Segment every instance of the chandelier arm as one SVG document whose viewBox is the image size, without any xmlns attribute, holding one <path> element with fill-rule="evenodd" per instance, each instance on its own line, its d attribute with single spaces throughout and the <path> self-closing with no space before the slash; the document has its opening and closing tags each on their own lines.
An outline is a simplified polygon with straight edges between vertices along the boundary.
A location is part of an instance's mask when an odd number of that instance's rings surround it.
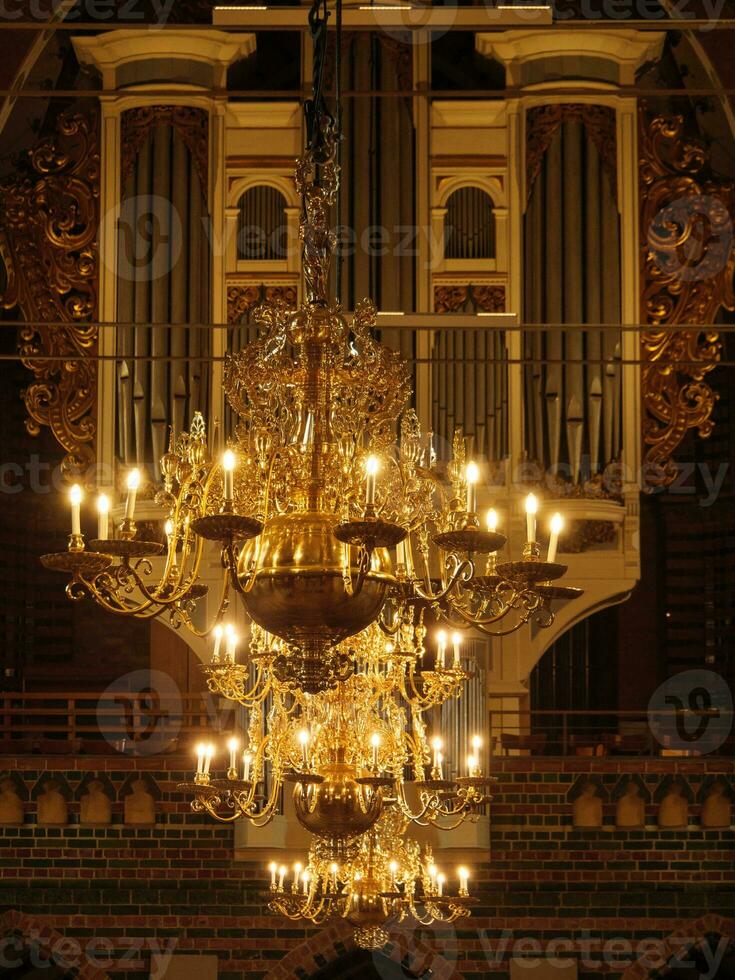
<svg viewBox="0 0 735 980">
<path fill-rule="evenodd" d="M 222 588 L 216 614 L 211 626 L 205 628 L 201 630 L 194 624 L 189 614 L 182 611 L 181 615 L 187 627 L 192 634 L 200 638 L 208 637 L 218 624 L 220 624 L 229 605 L 229 593 L 230 587 L 229 578 L 225 572 L 222 581 Z M 196 579 L 187 587 L 190 588 L 195 583 Z"/>
<path fill-rule="evenodd" d="M 474 576 L 474 561 L 469 557 L 460 560 L 455 554 L 447 557 L 454 560 L 455 565 L 454 569 L 451 573 L 446 585 L 437 593 L 424 592 L 417 583 L 414 586 L 416 594 L 421 598 L 433 604 L 440 602 L 450 594 L 460 581 L 468 581 Z M 444 573 L 442 573 L 444 583 Z"/>
<path fill-rule="evenodd" d="M 234 537 L 230 535 L 227 541 L 223 546 L 222 551 L 222 559 L 231 584 L 235 591 L 240 595 L 244 597 L 248 595 L 252 590 L 256 581 L 255 568 L 257 568 L 257 556 L 254 560 L 251 572 L 245 585 L 241 584 L 237 571 L 238 558 L 235 555 Z M 256 540 L 256 550 L 259 546 L 260 535 Z"/>
<path fill-rule="evenodd" d="M 161 604 L 150 599 L 135 605 L 131 602 L 126 604 L 122 599 L 117 596 L 117 591 L 107 593 L 94 584 L 94 580 L 88 580 L 79 575 L 80 579 L 89 590 L 91 595 L 99 605 L 108 612 L 118 615 L 132 615 L 138 618 L 153 618 L 165 610 Z M 111 602 L 106 596 L 115 596 L 115 603 Z"/>
<path fill-rule="evenodd" d="M 358 576 L 353 586 L 350 556 L 350 545 L 346 543 L 343 547 L 343 561 L 346 556 L 346 563 L 343 563 L 343 572 L 342 577 L 346 594 L 353 598 L 359 596 L 362 591 L 366 578 L 371 566 L 371 551 L 363 545 L 359 545 L 357 562 L 358 564 Z"/>
<path fill-rule="evenodd" d="M 414 811 L 406 799 L 404 782 L 401 780 L 397 785 L 396 799 L 400 809 L 403 814 L 408 820 L 421 826 L 429 826 L 428 822 L 424 823 L 422 822 L 426 816 L 429 809 L 428 805 L 424 805 L 421 810 Z"/>
</svg>

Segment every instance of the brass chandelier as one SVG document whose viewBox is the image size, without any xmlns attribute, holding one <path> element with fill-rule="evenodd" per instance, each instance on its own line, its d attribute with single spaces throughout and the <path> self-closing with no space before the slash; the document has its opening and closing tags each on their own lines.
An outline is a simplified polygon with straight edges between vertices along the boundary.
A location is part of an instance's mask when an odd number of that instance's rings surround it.
<svg viewBox="0 0 735 980">
<path fill-rule="evenodd" d="M 220 778 L 213 745 L 200 745 L 195 776 L 180 788 L 191 796 L 193 810 L 226 822 L 244 818 L 261 827 L 280 810 L 285 784 L 292 784 L 296 818 L 311 837 L 308 860 L 288 884 L 277 865 L 267 900 L 277 913 L 318 922 L 337 914 L 351 921 L 364 945 L 380 945 L 390 918 L 447 921 L 470 913 L 466 871 L 452 897 L 430 854 L 404 835 L 410 824 L 451 830 L 487 806 L 492 778 L 484 772 L 479 732 L 464 759 L 445 760 L 440 732 L 427 720 L 461 693 L 474 668 L 461 643 L 466 632 L 504 636 L 532 621 L 543 629 L 553 622 L 551 602 L 580 592 L 554 584 L 567 569 L 555 560 L 561 518 L 554 516 L 548 556 L 542 560 L 536 533 L 536 499 L 527 498 L 527 542 L 519 561 L 499 556 L 506 542 L 492 510 L 482 528 L 477 507 L 478 466 L 459 431 L 446 469 L 437 464 L 430 433 L 423 433 L 411 406 L 408 365 L 375 338 L 376 311 L 368 300 L 358 305 L 350 321 L 328 294 L 329 269 L 336 241 L 328 219 L 338 190 L 338 129 L 322 95 L 328 11 L 316 0 L 309 19 L 315 43 L 314 94 L 306 106 L 309 140 L 294 174 L 304 204 L 300 223 L 306 302 L 296 311 L 268 304 L 258 310 L 259 338 L 226 359 L 224 388 L 239 422 L 225 445 L 213 452 L 203 418 L 197 412 L 188 431 L 174 436 L 160 462 L 163 483 L 156 491 L 166 542 L 145 539 L 134 522 L 140 471 L 130 472 L 124 519 L 114 528 L 107 498 L 100 496 L 98 536 L 87 543 L 81 531 L 79 486 L 71 490 L 72 528 L 67 551 L 42 556 L 43 564 L 71 575 L 66 594 L 75 601 L 88 597 L 112 614 L 145 618 L 168 615 L 173 625 L 214 640 L 212 659 L 206 670 L 209 689 L 248 710 L 246 742 L 229 744 L 229 764 Z M 221 559 L 221 586 L 208 624 L 196 626 L 197 605 L 209 592 L 201 574 L 215 547 Z M 233 626 L 225 621 L 234 594 L 239 597 L 251 625 L 247 651 L 238 661 Z"/>
</svg>

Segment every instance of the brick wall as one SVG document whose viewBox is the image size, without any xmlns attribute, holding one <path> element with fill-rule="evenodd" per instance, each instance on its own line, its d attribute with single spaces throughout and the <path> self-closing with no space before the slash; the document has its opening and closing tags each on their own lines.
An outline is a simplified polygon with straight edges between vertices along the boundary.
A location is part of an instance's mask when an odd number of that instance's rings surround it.
<svg viewBox="0 0 735 980">
<path fill-rule="evenodd" d="M 399 926 L 389 953 L 436 976 L 507 975 L 510 954 L 537 955 L 539 947 L 518 940 L 555 942 L 564 954 L 580 957 L 580 974 L 622 973 L 631 958 L 624 950 L 610 962 L 604 962 L 603 947 L 617 937 L 635 943 L 650 937 L 667 937 L 683 923 L 701 920 L 692 933 L 703 930 L 702 916 L 735 917 L 735 873 L 733 867 L 734 830 L 706 831 L 698 827 L 700 789 L 715 775 L 733 781 L 732 761 L 566 759 L 516 759 L 497 761 L 498 789 L 492 811 L 491 861 L 475 867 L 471 888 L 480 900 L 471 920 L 448 927 L 426 929 Z M 174 789 L 189 759 L 0 758 L 0 772 L 13 771 L 27 793 L 25 826 L 0 828 L 0 912 L 12 910 L 37 929 L 54 930 L 70 944 L 96 942 L 97 959 L 111 975 L 148 976 L 156 949 L 174 941 L 178 952 L 217 953 L 223 978 L 305 976 L 350 948 L 350 933 L 340 922 L 318 932 L 269 916 L 260 893 L 266 881 L 263 864 L 232 861 L 233 829 L 192 814 Z M 624 832 L 613 829 L 616 790 L 621 779 L 637 772 L 650 796 L 649 821 L 655 823 L 656 797 L 664 781 L 677 774 L 686 781 L 692 801 L 690 829 L 661 832 L 654 828 Z M 91 772 L 102 774 L 116 796 L 111 827 L 79 827 L 78 786 Z M 36 827 L 34 792 L 45 774 L 56 774 L 69 797 L 69 827 Z M 156 801 L 157 825 L 133 829 L 122 825 L 123 797 L 135 772 L 144 772 Z M 597 780 L 604 803 L 606 827 L 580 831 L 571 827 L 572 801 L 581 780 Z"/>
</svg>

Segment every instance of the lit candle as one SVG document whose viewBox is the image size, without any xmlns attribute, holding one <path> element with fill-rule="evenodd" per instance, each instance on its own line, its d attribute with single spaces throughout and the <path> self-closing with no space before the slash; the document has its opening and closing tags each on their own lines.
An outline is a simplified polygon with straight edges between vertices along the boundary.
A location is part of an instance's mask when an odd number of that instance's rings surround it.
<svg viewBox="0 0 735 980">
<path fill-rule="evenodd" d="M 441 873 L 437 875 L 437 896 L 442 898 L 443 891 L 443 887 L 446 880 L 446 876 Z"/>
<path fill-rule="evenodd" d="M 278 890 L 281 891 L 283 890 L 284 881 L 286 872 L 286 868 L 285 865 L 281 865 L 278 870 L 279 875 L 278 886 Z"/>
<path fill-rule="evenodd" d="M 405 550 L 405 546 L 403 540 L 397 544 L 396 549 L 396 563 L 398 569 L 403 565 L 404 570 L 406 565 Z"/>
<path fill-rule="evenodd" d="M 206 751 L 206 747 L 203 743 L 199 743 L 196 748 L 197 760 L 197 775 L 204 775 L 204 760 Z"/>
<path fill-rule="evenodd" d="M 470 775 L 474 775 L 478 776 L 481 774 L 480 757 L 480 750 L 482 746 L 482 739 L 476 735 L 472 739 L 472 755 L 474 759 L 474 772 L 470 770 Z"/>
<path fill-rule="evenodd" d="M 214 746 L 210 743 L 206 748 L 204 759 L 204 767 L 203 774 L 208 776 L 211 762 L 214 754 Z"/>
<path fill-rule="evenodd" d="M 453 665 L 455 669 L 460 668 L 460 652 L 462 636 L 457 632 L 452 633 L 453 655 Z"/>
<path fill-rule="evenodd" d="M 277 865 L 275 862 L 271 862 L 269 866 L 269 870 L 271 875 L 271 889 L 274 890 L 276 889 L 276 883 Z"/>
<path fill-rule="evenodd" d="M 478 763 L 477 758 L 473 755 L 469 755 L 467 761 L 468 770 L 468 774 L 471 778 L 477 774 Z"/>
<path fill-rule="evenodd" d="M 246 750 L 243 753 L 243 781 L 248 782 L 250 778 L 250 770 L 252 758 L 250 753 Z"/>
<path fill-rule="evenodd" d="M 372 754 L 373 764 L 373 768 L 377 773 L 379 770 L 379 760 L 378 755 L 381 742 L 381 738 L 379 733 L 375 732 L 371 736 Z"/>
<path fill-rule="evenodd" d="M 302 866 L 300 862 L 295 862 L 293 869 L 294 876 L 293 883 L 293 892 L 297 891 L 299 884 L 300 877 L 302 870 Z"/>
<path fill-rule="evenodd" d="M 476 486 L 479 476 L 479 470 L 475 462 L 469 462 L 466 467 L 465 475 L 466 485 L 466 510 L 468 514 L 474 514 L 476 510 Z"/>
<path fill-rule="evenodd" d="M 334 890 L 336 891 L 338 887 L 338 871 L 339 869 L 337 864 L 333 862 L 330 866 L 331 877 Z"/>
<path fill-rule="evenodd" d="M 371 455 L 367 458 L 365 466 L 366 470 L 366 505 L 369 509 L 374 506 L 375 498 L 376 480 L 376 476 L 379 466 L 379 462 L 376 456 Z"/>
<path fill-rule="evenodd" d="M 170 555 L 173 551 L 173 543 L 174 525 L 172 520 L 168 519 L 165 524 L 164 528 L 167 540 L 167 547 Z"/>
<path fill-rule="evenodd" d="M 232 625 L 228 624 L 225 628 L 226 644 L 225 661 L 233 665 L 235 661 L 235 650 L 238 640 L 237 636 Z"/>
<path fill-rule="evenodd" d="M 525 503 L 525 507 L 527 522 L 527 540 L 529 544 L 534 544 L 536 539 L 536 516 L 538 509 L 538 502 L 533 492 L 527 496 Z"/>
<path fill-rule="evenodd" d="M 547 558 L 547 562 L 551 563 L 555 562 L 558 544 L 559 535 L 563 529 L 564 523 L 561 514 L 555 513 L 552 517 L 550 524 L 550 538 Z"/>
<path fill-rule="evenodd" d="M 427 868 L 430 881 L 431 892 L 435 893 L 436 889 L 436 885 L 437 869 L 436 865 L 432 864 Z"/>
<path fill-rule="evenodd" d="M 397 887 L 396 878 L 398 870 L 398 863 L 394 860 L 392 860 L 389 865 L 389 868 L 391 876 L 391 887 L 394 891 Z"/>
<path fill-rule="evenodd" d="M 224 499 L 226 503 L 232 503 L 233 497 L 233 472 L 236 462 L 234 453 L 229 449 L 224 452 L 222 459 L 222 464 L 224 475 Z"/>
<path fill-rule="evenodd" d="M 229 768 L 231 771 L 236 772 L 236 754 L 239 747 L 239 742 L 237 738 L 233 737 L 228 741 L 229 759 Z"/>
<path fill-rule="evenodd" d="M 442 757 L 441 752 L 443 745 L 441 737 L 434 737 L 432 741 L 433 757 L 433 768 L 438 774 L 438 778 L 441 779 L 441 769 Z"/>
<path fill-rule="evenodd" d="M 71 505 L 71 534 L 77 536 L 81 534 L 81 527 L 80 508 L 82 497 L 82 489 L 78 484 L 74 484 L 70 490 L 69 497 Z"/>
<path fill-rule="evenodd" d="M 410 541 L 410 533 L 404 541 L 404 552 L 406 567 L 406 574 L 409 579 L 414 579 L 414 571 L 412 561 L 412 557 Z"/>
<path fill-rule="evenodd" d="M 126 502 L 125 519 L 132 521 L 134 517 L 135 506 L 137 493 L 140 485 L 140 472 L 137 468 L 130 471 L 127 478 L 127 488 L 128 492 Z"/>
<path fill-rule="evenodd" d="M 436 662 L 437 668 L 441 669 L 444 667 L 444 663 L 447 635 L 445 631 L 440 630 L 437 635 L 438 647 Z"/>
<path fill-rule="evenodd" d="M 97 500 L 98 524 L 98 539 L 103 540 L 107 540 L 109 536 L 109 517 L 110 501 L 108 496 L 103 493 L 99 493 Z"/>
<path fill-rule="evenodd" d="M 212 663 L 218 663 L 223 632 L 223 628 L 221 624 L 217 624 L 214 628 L 214 648 L 212 658 Z"/>
<path fill-rule="evenodd" d="M 302 876 L 303 895 L 307 896 L 308 892 L 308 886 L 310 879 L 310 874 L 307 869 Z"/>
<path fill-rule="evenodd" d="M 308 729 L 301 729 L 298 734 L 298 739 L 300 743 L 302 751 L 302 764 L 304 769 L 308 769 L 308 744 L 310 739 L 310 735 Z"/>
<path fill-rule="evenodd" d="M 460 883 L 459 888 L 459 895 L 463 897 L 468 897 L 468 885 L 469 873 L 466 867 L 458 867 L 458 874 Z"/>
<path fill-rule="evenodd" d="M 486 519 L 487 531 L 494 533 L 497 531 L 498 521 L 498 516 L 496 510 L 491 508 L 487 511 Z"/>
</svg>

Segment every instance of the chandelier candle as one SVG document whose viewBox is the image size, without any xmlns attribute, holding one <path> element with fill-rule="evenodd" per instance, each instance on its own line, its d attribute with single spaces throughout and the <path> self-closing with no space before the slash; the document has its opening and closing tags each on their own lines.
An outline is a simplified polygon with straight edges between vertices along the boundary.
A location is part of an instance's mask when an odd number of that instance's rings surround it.
<svg viewBox="0 0 735 980">
<path fill-rule="evenodd" d="M 138 469 L 132 469 L 127 478 L 127 494 L 125 514 L 126 521 L 133 521 L 135 509 L 137 492 L 139 488 L 141 479 L 140 472 Z"/>
<path fill-rule="evenodd" d="M 371 512 L 374 508 L 375 502 L 376 480 L 379 464 L 377 457 L 372 455 L 367 458 L 365 466 L 366 472 L 366 513 Z"/>
<path fill-rule="evenodd" d="M 81 488 L 78 484 L 74 484 L 70 489 L 69 496 L 71 507 L 71 530 L 72 536 L 77 537 L 81 536 L 81 520 L 80 507 L 83 494 Z"/>
<path fill-rule="evenodd" d="M 215 664 L 219 663 L 219 657 L 222 638 L 224 630 L 221 624 L 217 624 L 214 628 L 214 646 L 212 658 L 212 663 Z"/>
<path fill-rule="evenodd" d="M 235 660 L 235 651 L 238 640 L 237 636 L 232 625 L 228 624 L 225 628 L 226 644 L 225 657 L 225 661 L 230 664 L 234 664 Z"/>
<path fill-rule="evenodd" d="M 458 892 L 460 897 L 467 897 L 469 893 L 468 890 L 468 885 L 469 873 L 466 867 L 460 867 L 458 870 L 458 874 L 460 883 Z"/>
<path fill-rule="evenodd" d="M 237 767 L 236 756 L 239 745 L 238 739 L 233 737 L 228 741 L 229 761 L 228 778 L 233 779 L 237 779 Z"/>
<path fill-rule="evenodd" d="M 276 862 L 271 862 L 269 866 L 269 870 L 271 875 L 271 889 L 276 891 L 277 885 L 276 877 L 278 868 Z"/>
<path fill-rule="evenodd" d="M 373 768 L 376 774 L 379 772 L 379 755 L 378 755 L 381 742 L 380 734 L 376 732 L 371 735 L 371 742 L 373 754 L 372 758 L 373 760 Z"/>
<path fill-rule="evenodd" d="M 555 513 L 552 517 L 550 524 L 550 537 L 547 561 L 549 563 L 554 563 L 556 558 L 559 536 L 563 529 L 564 523 L 561 514 Z"/>
<path fill-rule="evenodd" d="M 224 476 L 224 505 L 225 509 L 231 509 L 234 495 L 234 488 L 233 473 L 235 466 L 235 454 L 229 449 L 224 452 L 222 459 L 222 464 Z"/>
<path fill-rule="evenodd" d="M 436 661 L 436 665 L 437 669 L 443 669 L 445 665 L 445 660 L 447 633 L 441 629 L 437 635 L 438 647 Z"/>
<path fill-rule="evenodd" d="M 538 502 L 535 495 L 532 493 L 527 496 L 525 503 L 525 507 L 527 528 L 527 542 L 529 546 L 534 545 L 536 540 L 536 517 L 538 509 Z"/>
<path fill-rule="evenodd" d="M 476 485 L 479 478 L 479 470 L 475 462 L 468 462 L 465 473 L 466 485 L 466 510 L 468 515 L 474 515 L 476 511 Z"/>
<path fill-rule="evenodd" d="M 250 753 L 246 750 L 243 753 L 243 781 L 248 782 L 250 778 L 250 769 L 252 758 Z"/>
<path fill-rule="evenodd" d="M 460 666 L 460 653 L 462 638 L 458 632 L 454 632 L 452 635 L 453 653 L 453 665 L 454 669 L 458 669 Z"/>
<path fill-rule="evenodd" d="M 98 539 L 103 540 L 107 540 L 109 536 L 109 517 L 110 501 L 108 496 L 103 493 L 99 493 L 97 500 L 98 526 Z"/>
</svg>

